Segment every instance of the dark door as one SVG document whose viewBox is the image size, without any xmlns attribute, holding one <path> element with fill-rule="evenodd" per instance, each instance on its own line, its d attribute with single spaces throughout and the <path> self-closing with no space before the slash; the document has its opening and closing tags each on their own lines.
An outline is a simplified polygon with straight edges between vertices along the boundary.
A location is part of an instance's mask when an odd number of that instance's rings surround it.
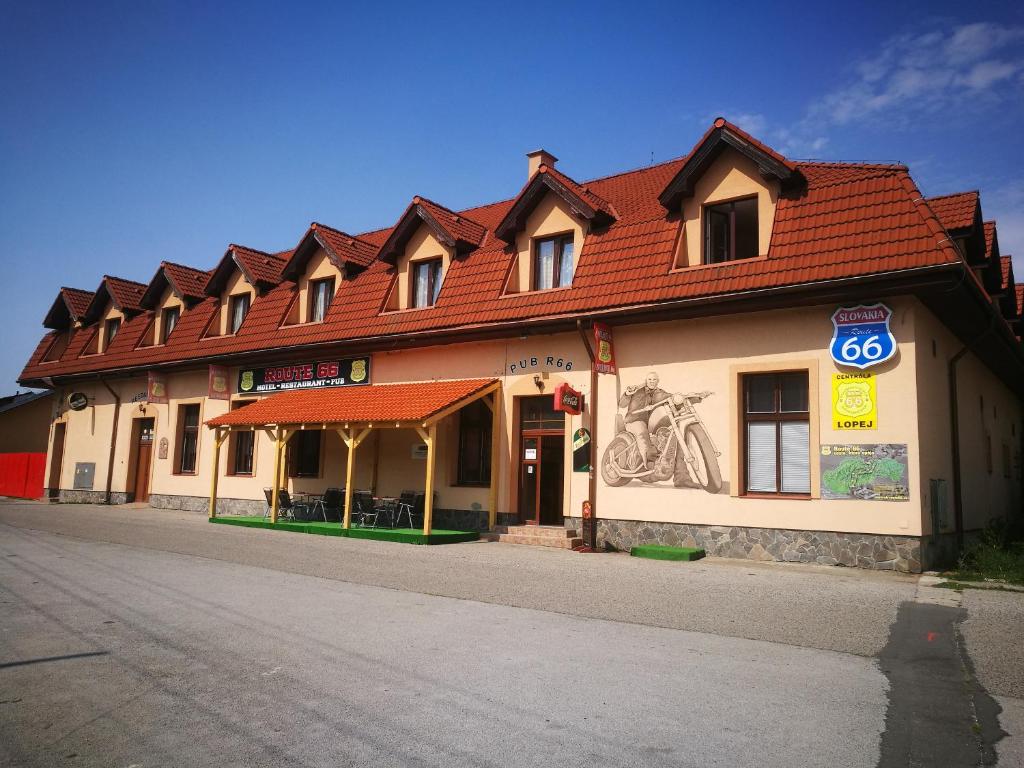
<svg viewBox="0 0 1024 768">
<path fill-rule="evenodd" d="M 149 483 L 154 424 L 154 419 L 140 419 L 138 427 L 138 438 L 136 446 L 136 451 L 134 491 L 134 501 L 139 502 L 149 501 Z"/>
<path fill-rule="evenodd" d="M 56 498 L 59 494 L 60 483 L 62 470 L 62 463 L 66 431 L 66 424 L 61 422 L 54 425 L 54 435 L 52 445 L 50 468 L 48 483 L 48 494 L 50 498 Z"/>
<path fill-rule="evenodd" d="M 561 525 L 563 520 L 564 421 L 564 413 L 554 411 L 552 396 L 539 396 L 520 399 L 520 431 L 519 510 L 522 523 L 536 525 Z"/>
</svg>

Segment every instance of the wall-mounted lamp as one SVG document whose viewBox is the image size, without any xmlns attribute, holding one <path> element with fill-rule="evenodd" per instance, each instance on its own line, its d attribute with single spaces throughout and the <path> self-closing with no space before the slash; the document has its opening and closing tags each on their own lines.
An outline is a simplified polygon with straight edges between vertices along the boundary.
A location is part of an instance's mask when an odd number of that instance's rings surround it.
<svg viewBox="0 0 1024 768">
<path fill-rule="evenodd" d="M 142 402 L 141 401 L 138 405 L 139 412 L 144 415 L 146 412 L 146 403 Z"/>
<path fill-rule="evenodd" d="M 533 380 L 539 391 L 543 391 L 544 387 L 544 383 L 541 376 L 538 374 L 534 374 Z"/>
</svg>

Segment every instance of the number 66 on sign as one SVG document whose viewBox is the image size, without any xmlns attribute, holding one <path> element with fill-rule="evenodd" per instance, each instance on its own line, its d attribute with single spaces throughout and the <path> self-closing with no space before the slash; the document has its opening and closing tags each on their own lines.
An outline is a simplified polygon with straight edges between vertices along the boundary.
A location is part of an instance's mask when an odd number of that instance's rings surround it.
<svg viewBox="0 0 1024 768">
<path fill-rule="evenodd" d="M 864 369 L 884 362 L 892 358 L 896 351 L 896 342 L 888 324 L 893 313 L 886 305 L 879 303 L 873 305 L 842 308 L 837 309 L 832 316 L 834 331 L 830 346 L 831 357 L 837 364 Z"/>
</svg>

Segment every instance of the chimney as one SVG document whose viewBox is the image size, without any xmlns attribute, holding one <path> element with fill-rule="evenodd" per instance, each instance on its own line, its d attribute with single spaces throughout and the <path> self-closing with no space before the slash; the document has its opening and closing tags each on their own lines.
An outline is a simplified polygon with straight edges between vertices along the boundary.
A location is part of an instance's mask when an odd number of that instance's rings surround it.
<svg viewBox="0 0 1024 768">
<path fill-rule="evenodd" d="M 528 178 L 532 178 L 542 164 L 547 166 L 553 168 L 559 159 L 552 154 L 543 149 L 538 149 L 527 153 L 528 163 Z"/>
</svg>

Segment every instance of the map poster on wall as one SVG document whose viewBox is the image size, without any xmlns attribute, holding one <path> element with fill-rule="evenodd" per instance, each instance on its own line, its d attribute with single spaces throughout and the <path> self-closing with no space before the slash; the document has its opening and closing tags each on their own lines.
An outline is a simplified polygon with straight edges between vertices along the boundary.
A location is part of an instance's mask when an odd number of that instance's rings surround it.
<svg viewBox="0 0 1024 768">
<path fill-rule="evenodd" d="M 821 499 L 841 500 L 909 501 L 907 453 L 907 444 L 828 444 L 820 447 Z"/>
</svg>

